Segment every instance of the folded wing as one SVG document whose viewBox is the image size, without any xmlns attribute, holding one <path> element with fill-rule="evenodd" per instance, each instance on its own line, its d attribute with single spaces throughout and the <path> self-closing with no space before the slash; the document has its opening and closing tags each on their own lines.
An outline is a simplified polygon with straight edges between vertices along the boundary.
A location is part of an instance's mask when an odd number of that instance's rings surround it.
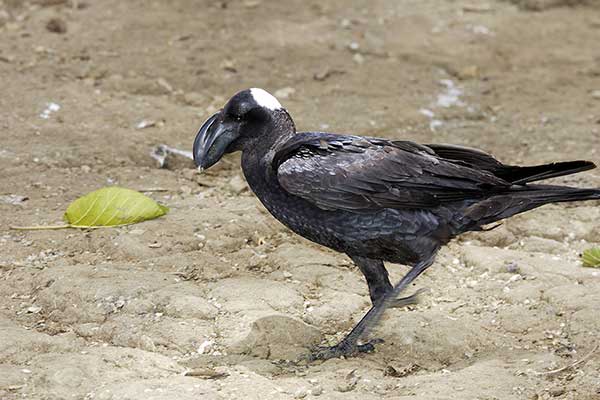
<svg viewBox="0 0 600 400">
<path fill-rule="evenodd" d="M 471 165 L 463 161 L 441 157 L 429 147 L 406 141 L 391 141 L 382 139 L 311 132 L 297 134 L 293 139 L 279 147 L 273 161 L 280 185 L 291 194 L 301 197 L 326 210 L 345 210 L 357 212 L 367 212 L 385 208 L 403 209 L 408 208 L 420 209 L 437 207 L 446 203 L 485 198 L 491 194 L 509 190 L 511 183 L 482 168 Z"/>
</svg>

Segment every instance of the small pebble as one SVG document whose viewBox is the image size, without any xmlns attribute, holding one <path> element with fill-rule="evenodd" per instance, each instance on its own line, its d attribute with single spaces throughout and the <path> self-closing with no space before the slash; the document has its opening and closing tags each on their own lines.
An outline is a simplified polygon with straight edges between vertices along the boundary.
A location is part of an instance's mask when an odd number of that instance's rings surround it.
<svg viewBox="0 0 600 400">
<path fill-rule="evenodd" d="M 463 68 L 457 73 L 459 79 L 462 80 L 466 80 L 478 78 L 480 76 L 480 72 L 479 67 L 475 65 L 471 65 Z"/>
<path fill-rule="evenodd" d="M 359 53 L 355 53 L 353 56 L 353 61 L 358 64 L 360 65 L 364 63 L 365 59 L 363 55 Z"/>
<path fill-rule="evenodd" d="M 314 396 L 320 396 L 323 392 L 323 390 L 322 386 L 318 385 L 316 385 L 316 386 L 309 390 L 309 393 Z"/>
<path fill-rule="evenodd" d="M 302 399 L 306 397 L 308 393 L 306 389 L 304 388 L 299 388 L 294 394 L 294 398 L 297 399 Z"/>
<path fill-rule="evenodd" d="M 158 78 L 157 80 L 157 84 L 168 92 L 173 92 L 173 87 L 166 79 L 162 78 Z"/>
<path fill-rule="evenodd" d="M 244 7 L 251 9 L 260 6 L 261 2 L 262 1 L 252 0 L 248 0 L 243 3 Z"/>
<path fill-rule="evenodd" d="M 562 396 L 565 392 L 565 388 L 561 387 L 557 388 L 554 388 L 549 391 L 550 395 L 553 397 L 557 397 Z"/>
<path fill-rule="evenodd" d="M 462 7 L 463 11 L 467 12 L 476 13 L 483 13 L 490 12 L 494 11 L 490 4 L 482 3 L 484 4 L 473 3 L 475 4 L 469 4 L 465 5 Z"/>
<path fill-rule="evenodd" d="M 520 270 L 518 264 L 514 262 L 509 262 L 506 266 L 506 271 L 514 274 L 519 273 Z"/>
<path fill-rule="evenodd" d="M 593 90 L 591 93 L 592 98 L 600 100 L 600 90 Z"/>
<path fill-rule="evenodd" d="M 274 96 L 278 98 L 285 99 L 289 98 L 292 95 L 297 91 L 292 87 L 285 87 L 275 91 Z"/>
<path fill-rule="evenodd" d="M 46 25 L 46 29 L 50 32 L 54 33 L 63 34 L 67 32 L 67 26 L 65 21 L 59 18 L 53 18 L 48 21 Z"/>
<path fill-rule="evenodd" d="M 138 129 L 145 129 L 147 128 L 156 126 L 156 121 L 144 119 L 145 120 L 143 120 L 136 124 L 135 128 Z"/>
<path fill-rule="evenodd" d="M 7 195 L 0 195 L 0 202 L 13 205 L 20 205 L 24 202 L 28 200 L 28 197 L 19 195 L 11 194 Z"/>
</svg>

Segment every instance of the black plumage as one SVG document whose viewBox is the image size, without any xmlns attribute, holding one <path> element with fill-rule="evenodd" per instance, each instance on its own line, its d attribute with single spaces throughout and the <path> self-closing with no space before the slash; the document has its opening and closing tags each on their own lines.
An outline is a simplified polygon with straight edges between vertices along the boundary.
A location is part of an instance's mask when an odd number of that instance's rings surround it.
<svg viewBox="0 0 600 400">
<path fill-rule="evenodd" d="M 461 233 L 485 229 L 486 225 L 545 204 L 568 201 L 600 199 L 600 190 L 531 184 L 536 181 L 592 169 L 596 165 L 587 161 L 575 161 L 523 167 L 503 164 L 488 154 L 479 150 L 450 145 L 428 145 L 377 138 L 316 132 L 296 132 L 292 119 L 275 98 L 260 89 L 249 89 L 236 94 L 221 111 L 209 119 L 199 131 L 194 146 L 194 158 L 200 168 L 209 168 L 226 152 L 242 151 L 242 168 L 249 186 L 272 215 L 296 233 L 312 241 L 347 254 L 364 274 L 368 285 L 373 307 L 345 339 L 336 346 L 322 349 L 315 353 L 315 358 L 329 358 L 372 349 L 372 344 L 357 345 L 358 341 L 376 322 L 387 307 L 403 305 L 415 298 L 398 298 L 399 294 L 432 263 L 439 248 Z M 409 265 L 413 269 L 394 287 L 390 282 L 383 261 Z"/>
</svg>

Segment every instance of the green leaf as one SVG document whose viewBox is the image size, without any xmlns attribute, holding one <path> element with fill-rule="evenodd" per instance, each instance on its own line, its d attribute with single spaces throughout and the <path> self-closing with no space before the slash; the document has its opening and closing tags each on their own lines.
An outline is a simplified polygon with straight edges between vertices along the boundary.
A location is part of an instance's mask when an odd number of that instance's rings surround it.
<svg viewBox="0 0 600 400">
<path fill-rule="evenodd" d="M 600 247 L 594 247 L 596 248 L 591 248 L 584 251 L 582 256 L 583 264 L 586 267 L 596 268 L 600 268 Z"/>
<path fill-rule="evenodd" d="M 71 227 L 84 228 L 104 226 L 115 226 L 133 224 L 165 215 L 169 209 L 157 203 L 150 198 L 137 191 L 118 187 L 107 187 L 92 192 L 79 198 L 70 204 L 65 212 L 64 217 Z"/>
</svg>

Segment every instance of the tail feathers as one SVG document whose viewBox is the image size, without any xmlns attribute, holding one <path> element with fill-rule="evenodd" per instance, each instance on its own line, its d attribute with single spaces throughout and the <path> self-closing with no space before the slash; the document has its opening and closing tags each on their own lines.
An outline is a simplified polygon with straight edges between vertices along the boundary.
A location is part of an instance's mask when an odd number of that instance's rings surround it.
<svg viewBox="0 0 600 400">
<path fill-rule="evenodd" d="M 562 202 L 593 200 L 600 200 L 600 189 L 588 188 L 582 189 L 562 186 L 544 185 L 529 185 L 522 188 L 516 189 L 510 192 L 517 198 L 523 198 L 528 200 L 531 202 L 536 203 L 536 207 L 544 204 Z"/>
<path fill-rule="evenodd" d="M 578 160 L 578 161 L 559 162 L 555 163 L 533 166 L 520 167 L 518 166 L 506 166 L 495 173 L 498 176 L 514 184 L 519 185 L 537 181 L 576 173 L 592 169 L 596 167 L 594 163 L 589 161 Z"/>
<path fill-rule="evenodd" d="M 467 230 L 475 230 L 483 226 L 541 206 L 547 204 L 564 202 L 594 200 L 600 200 L 600 189 L 582 189 L 562 186 L 542 185 L 529 185 L 527 186 L 517 187 L 506 193 L 496 195 L 488 198 L 482 201 L 471 205 L 463 211 L 465 217 L 463 227 L 467 227 Z"/>
</svg>

